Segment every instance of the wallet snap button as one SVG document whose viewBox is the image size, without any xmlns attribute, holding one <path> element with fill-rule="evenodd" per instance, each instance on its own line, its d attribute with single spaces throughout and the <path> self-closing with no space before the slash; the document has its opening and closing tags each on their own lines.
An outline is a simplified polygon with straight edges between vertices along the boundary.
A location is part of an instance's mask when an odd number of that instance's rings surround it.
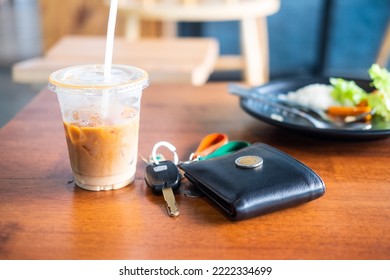
<svg viewBox="0 0 390 280">
<path fill-rule="evenodd" d="M 252 169 L 261 166 L 263 163 L 263 158 L 256 156 L 248 155 L 250 156 L 242 156 L 236 159 L 235 162 L 236 166 L 241 168 Z"/>
</svg>

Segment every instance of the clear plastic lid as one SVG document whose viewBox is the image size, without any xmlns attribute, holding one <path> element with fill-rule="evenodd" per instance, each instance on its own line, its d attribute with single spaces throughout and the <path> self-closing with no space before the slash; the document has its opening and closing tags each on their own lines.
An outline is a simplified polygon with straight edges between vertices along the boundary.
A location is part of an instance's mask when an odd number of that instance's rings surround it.
<svg viewBox="0 0 390 280">
<path fill-rule="evenodd" d="M 113 65 L 111 71 L 111 76 L 109 80 L 106 80 L 104 76 L 104 65 L 82 65 L 65 68 L 52 73 L 49 77 L 49 82 L 48 86 L 50 90 L 57 93 L 62 91 L 73 92 L 71 91 L 80 92 L 78 91 L 88 92 L 92 94 L 99 94 L 99 92 L 112 93 L 123 93 L 146 88 L 149 84 L 149 80 L 147 72 L 139 68 L 125 65 Z"/>
</svg>

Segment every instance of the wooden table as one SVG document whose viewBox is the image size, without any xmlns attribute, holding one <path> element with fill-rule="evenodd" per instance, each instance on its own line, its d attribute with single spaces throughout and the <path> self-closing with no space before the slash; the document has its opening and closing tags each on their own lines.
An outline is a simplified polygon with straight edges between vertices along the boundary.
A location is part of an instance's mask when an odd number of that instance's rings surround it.
<svg viewBox="0 0 390 280">
<path fill-rule="evenodd" d="M 146 39 L 130 41 L 122 37 L 116 37 L 114 44 L 113 63 L 117 64 L 136 65 L 146 70 L 154 83 L 190 83 L 197 86 L 205 84 L 213 71 L 218 55 L 219 49 L 218 42 L 212 38 L 182 38 L 160 39 Z M 61 69 L 65 67 L 83 64 L 103 64 L 106 45 L 106 40 L 105 36 L 86 36 L 75 35 L 64 37 L 47 52 L 44 56 L 28 59 L 13 65 L 12 73 L 14 81 L 20 83 L 42 84 L 46 83 L 49 75 L 56 70 Z"/>
<path fill-rule="evenodd" d="M 216 83 L 198 87 L 187 85 L 152 85 L 145 90 L 142 103 L 139 153 L 147 157 L 156 141 L 165 140 L 174 144 L 180 157 L 185 160 L 194 150 L 203 136 L 213 132 L 226 132 L 231 139 L 267 143 L 287 152 L 312 168 L 322 177 L 327 187 L 326 195 L 319 199 L 300 206 L 239 222 L 231 222 L 202 198 L 188 198 L 182 193 L 176 196 L 181 215 L 176 218 L 168 217 L 161 197 L 153 195 L 143 180 L 145 163 L 139 160 L 135 183 L 117 191 L 95 192 L 85 191 L 68 182 L 71 174 L 62 124 L 55 94 L 44 90 L 8 124 L 0 132 L 0 259 L 390 259 L 390 139 L 370 141 L 340 141 L 316 138 L 277 128 L 261 122 L 244 113 L 239 106 L 237 98 L 228 94 L 225 83 Z"/>
</svg>

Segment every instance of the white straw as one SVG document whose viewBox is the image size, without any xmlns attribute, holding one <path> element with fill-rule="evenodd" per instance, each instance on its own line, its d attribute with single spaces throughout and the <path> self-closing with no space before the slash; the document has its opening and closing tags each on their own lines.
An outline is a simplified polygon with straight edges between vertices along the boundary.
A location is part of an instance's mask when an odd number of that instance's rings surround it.
<svg viewBox="0 0 390 280">
<path fill-rule="evenodd" d="M 113 52 L 114 36 L 115 30 L 116 18 L 117 12 L 118 0 L 111 0 L 110 5 L 108 24 L 107 32 L 106 45 L 105 57 L 104 70 L 104 78 L 106 81 L 111 79 L 111 75 L 112 60 Z"/>
<path fill-rule="evenodd" d="M 104 70 L 104 81 L 109 81 L 111 78 L 112 59 L 113 55 L 113 49 L 115 29 L 116 19 L 118 0 L 111 0 L 110 5 L 108 24 L 107 30 L 106 45 L 105 55 Z M 108 114 L 108 104 L 109 100 L 107 94 L 103 94 L 102 98 L 101 109 L 101 117 L 106 118 Z"/>
</svg>

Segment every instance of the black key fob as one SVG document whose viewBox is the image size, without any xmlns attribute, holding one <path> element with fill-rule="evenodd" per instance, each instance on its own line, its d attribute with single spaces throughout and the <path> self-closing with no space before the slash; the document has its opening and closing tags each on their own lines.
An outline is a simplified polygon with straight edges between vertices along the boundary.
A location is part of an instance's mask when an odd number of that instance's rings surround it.
<svg viewBox="0 0 390 280">
<path fill-rule="evenodd" d="M 181 174 L 179 170 L 175 164 L 171 161 L 167 160 L 168 161 L 162 161 L 158 164 L 152 164 L 147 166 L 145 172 L 145 180 L 148 186 L 152 189 L 153 193 L 157 194 L 161 194 L 163 188 L 170 188 L 174 191 L 179 189 L 181 180 Z"/>
</svg>

